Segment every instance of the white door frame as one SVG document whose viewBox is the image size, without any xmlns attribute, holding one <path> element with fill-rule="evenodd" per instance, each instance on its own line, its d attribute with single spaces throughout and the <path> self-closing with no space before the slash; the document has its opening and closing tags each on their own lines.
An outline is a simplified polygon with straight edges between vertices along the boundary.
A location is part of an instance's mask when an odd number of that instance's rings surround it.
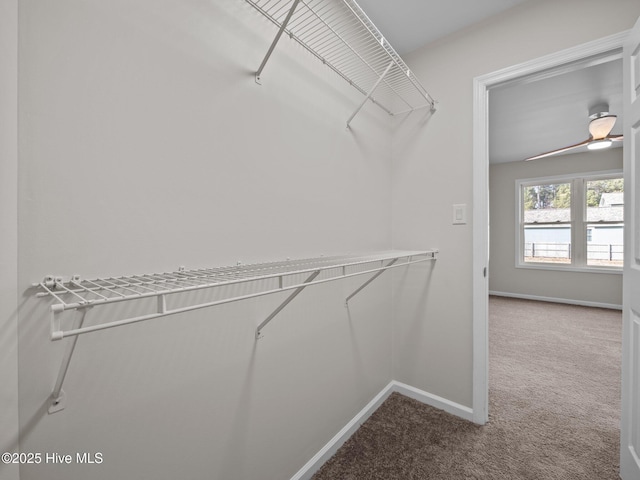
<svg viewBox="0 0 640 480">
<path fill-rule="evenodd" d="M 542 78 L 611 60 L 615 56 L 621 58 L 622 47 L 628 31 L 620 33 L 481 76 L 474 79 L 473 184 L 473 387 L 473 422 L 484 425 L 488 419 L 488 281 L 489 249 L 489 133 L 488 125 L 489 111 L 488 105 L 489 91 L 492 87 L 512 81 L 519 81 Z"/>
</svg>

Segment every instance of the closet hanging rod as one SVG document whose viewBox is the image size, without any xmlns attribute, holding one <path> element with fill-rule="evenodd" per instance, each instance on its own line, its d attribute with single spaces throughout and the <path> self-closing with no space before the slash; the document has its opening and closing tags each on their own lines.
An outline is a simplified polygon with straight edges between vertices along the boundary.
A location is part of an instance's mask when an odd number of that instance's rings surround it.
<svg viewBox="0 0 640 480">
<path fill-rule="evenodd" d="M 353 86 L 363 95 L 391 115 L 397 115 L 428 107 L 434 112 L 436 102 L 426 90 L 401 58 L 354 0 L 245 0 L 265 17 L 278 27 L 278 31 L 256 74 L 257 83 L 282 34 L 285 33 Z M 385 69 L 390 65 L 389 71 L 385 74 Z"/>
</svg>

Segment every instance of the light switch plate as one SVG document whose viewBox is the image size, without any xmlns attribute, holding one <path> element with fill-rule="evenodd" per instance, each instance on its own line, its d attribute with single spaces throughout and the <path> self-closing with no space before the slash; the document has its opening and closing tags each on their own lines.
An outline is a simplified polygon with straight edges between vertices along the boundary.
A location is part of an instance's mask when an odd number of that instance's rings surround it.
<svg viewBox="0 0 640 480">
<path fill-rule="evenodd" d="M 466 224 L 467 222 L 466 204 L 453 204 L 453 225 L 459 225 Z"/>
</svg>

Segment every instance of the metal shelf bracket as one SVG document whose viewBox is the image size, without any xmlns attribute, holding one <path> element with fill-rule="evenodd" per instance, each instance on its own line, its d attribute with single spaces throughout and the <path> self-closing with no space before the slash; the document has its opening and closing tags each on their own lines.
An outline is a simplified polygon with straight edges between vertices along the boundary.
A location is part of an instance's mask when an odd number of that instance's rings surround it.
<svg viewBox="0 0 640 480">
<path fill-rule="evenodd" d="M 300 0 L 294 0 L 293 4 L 289 10 L 268 50 L 261 64 L 255 74 L 256 83 L 261 84 L 261 74 L 273 52 L 275 48 L 286 28 L 290 20 L 293 15 Z M 291 32 L 288 36 L 292 37 Z"/>
<path fill-rule="evenodd" d="M 295 291 L 286 298 L 268 317 L 257 327 L 256 331 L 255 338 L 258 339 L 262 338 L 262 329 L 281 311 L 300 293 L 320 274 L 320 270 L 316 270 L 305 280 L 303 285 L 294 290 Z M 282 281 L 282 277 L 280 277 L 279 281 L 280 289 L 283 286 Z"/>
<path fill-rule="evenodd" d="M 62 388 L 76 345 L 79 336 L 73 336 L 68 342 L 66 346 L 56 382 L 51 395 L 51 402 L 47 412 L 50 414 L 55 413 L 64 409 L 66 405 L 66 396 Z M 84 322 L 88 308 L 76 310 L 76 318 L 74 324 L 74 328 L 81 328 Z"/>
<path fill-rule="evenodd" d="M 347 128 L 350 128 L 350 124 L 357 114 L 372 96 L 377 87 L 387 74 L 393 65 L 395 63 L 390 62 L 384 72 L 380 75 L 378 79 L 366 96 L 358 107 L 349 118 L 347 121 Z"/>
<path fill-rule="evenodd" d="M 368 280 L 364 283 L 352 293 L 345 299 L 345 306 L 348 307 L 348 301 L 356 295 L 376 279 L 390 267 L 398 261 L 398 257 L 390 261 L 385 265 L 384 269 L 382 269 L 376 273 Z"/>
</svg>

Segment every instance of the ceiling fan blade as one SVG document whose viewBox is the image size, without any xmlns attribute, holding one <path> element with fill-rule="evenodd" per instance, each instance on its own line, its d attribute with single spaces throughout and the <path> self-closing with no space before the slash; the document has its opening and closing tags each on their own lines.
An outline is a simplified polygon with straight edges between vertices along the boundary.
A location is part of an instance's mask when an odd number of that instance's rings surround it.
<svg viewBox="0 0 640 480">
<path fill-rule="evenodd" d="M 606 138 L 614 142 L 623 141 L 623 135 L 608 135 Z"/>
<path fill-rule="evenodd" d="M 616 122 L 616 115 L 608 115 L 593 119 L 589 124 L 589 131 L 594 140 L 599 140 L 604 138 L 608 136 Z"/>
<path fill-rule="evenodd" d="M 524 160 L 527 161 L 534 160 L 543 158 L 561 153 L 565 152 L 587 145 L 593 139 L 588 139 L 584 141 L 577 144 L 558 149 L 527 158 Z"/>
</svg>

